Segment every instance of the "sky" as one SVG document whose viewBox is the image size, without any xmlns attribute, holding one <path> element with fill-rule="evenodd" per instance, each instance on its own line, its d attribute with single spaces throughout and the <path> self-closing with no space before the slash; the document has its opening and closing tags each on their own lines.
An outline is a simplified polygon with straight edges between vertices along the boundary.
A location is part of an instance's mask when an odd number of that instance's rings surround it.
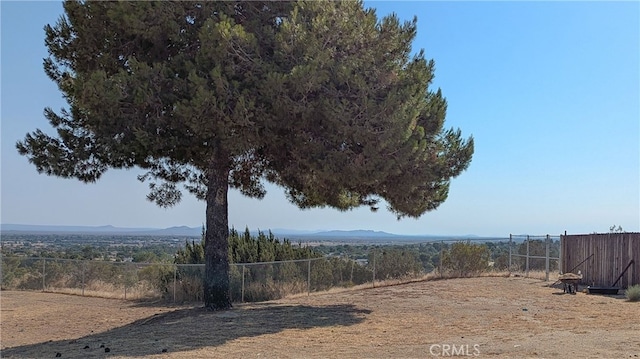
<svg viewBox="0 0 640 359">
<path fill-rule="evenodd" d="M 398 219 L 383 207 L 375 214 L 365 207 L 343 213 L 329 208 L 301 210 L 287 201 L 281 188 L 267 184 L 268 194 L 261 200 L 246 198 L 233 189 L 229 194 L 229 224 L 237 229 L 355 230 L 362 229 L 409 235 L 475 235 L 504 237 L 513 234 L 550 235 L 607 232 L 613 224 L 627 231 L 640 231 L 640 2 L 435 2 L 367 1 L 364 6 L 376 8 L 379 17 L 395 12 L 402 20 L 418 19 L 418 32 L 412 50 L 421 50 L 437 64 L 432 89 L 440 88 L 449 103 L 445 127 L 461 128 L 463 135 L 475 137 L 475 153 L 470 168 L 452 181 L 448 201 L 417 219 Z M 44 25 L 54 23 L 63 14 L 61 2 L 1 2 L 1 109 L 0 223 L 10 224 L 72 225 L 164 228 L 174 226 L 201 226 L 205 220 L 205 205 L 186 193 L 180 205 L 164 210 L 146 200 L 147 185 L 136 180 L 139 170 L 110 170 L 95 184 L 40 175 L 15 149 L 15 143 L 36 128 L 52 131 L 42 112 L 46 106 L 58 110 L 66 105 L 55 84 L 46 77 L 41 62 L 48 55 L 44 43 Z"/>
</svg>

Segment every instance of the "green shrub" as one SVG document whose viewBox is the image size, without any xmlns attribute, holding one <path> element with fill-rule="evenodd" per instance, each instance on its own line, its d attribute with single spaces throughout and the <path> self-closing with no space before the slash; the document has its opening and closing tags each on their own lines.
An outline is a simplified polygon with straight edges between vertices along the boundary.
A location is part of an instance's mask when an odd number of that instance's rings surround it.
<svg viewBox="0 0 640 359">
<path fill-rule="evenodd" d="M 634 302 L 640 301 L 640 285 L 635 285 L 628 287 L 626 291 L 626 297 L 629 301 Z"/>
<path fill-rule="evenodd" d="M 487 270 L 491 253 L 486 245 L 477 245 L 466 242 L 457 242 L 452 245 L 450 249 L 444 253 L 442 258 L 443 270 L 454 276 L 463 277 L 467 277 L 476 275 Z"/>
<path fill-rule="evenodd" d="M 379 250 L 373 250 L 369 252 L 368 265 L 371 270 L 375 270 L 375 280 L 382 280 L 399 279 L 419 276 L 423 271 L 423 265 L 419 258 L 418 253 L 406 250 L 393 248 L 386 248 Z"/>
<path fill-rule="evenodd" d="M 3 255 L 2 260 L 2 281 L 0 284 L 0 288 L 3 290 L 11 289 L 15 289 L 20 280 L 24 277 L 27 271 L 25 268 L 21 268 L 21 260 L 19 257 L 15 257 Z"/>
<path fill-rule="evenodd" d="M 311 286 L 312 290 L 317 291 L 325 290 L 331 288 L 333 285 L 334 276 L 333 278 L 333 267 L 330 261 L 325 259 L 322 259 L 311 262 Z"/>
<path fill-rule="evenodd" d="M 139 270 L 137 274 L 139 280 L 147 282 L 151 287 L 161 293 L 168 293 L 170 288 L 170 284 L 172 284 L 174 275 L 174 269 L 172 266 L 164 264 L 155 264 L 146 266 Z"/>
</svg>

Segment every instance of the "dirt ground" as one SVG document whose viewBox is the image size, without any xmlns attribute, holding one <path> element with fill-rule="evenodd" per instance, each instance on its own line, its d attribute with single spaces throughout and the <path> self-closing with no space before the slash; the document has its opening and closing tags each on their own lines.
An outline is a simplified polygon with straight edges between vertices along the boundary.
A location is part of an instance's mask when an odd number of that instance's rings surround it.
<svg viewBox="0 0 640 359">
<path fill-rule="evenodd" d="M 61 358 L 388 358 L 422 358 L 455 356 L 505 358 L 640 358 L 640 303 L 627 302 L 623 296 L 569 295 L 543 281 L 516 277 L 485 277 L 419 282 L 394 286 L 314 294 L 257 304 L 243 304 L 225 312 L 208 312 L 199 307 L 171 307 L 154 304 L 46 293 L 1 291 L 1 356 L 8 358 L 54 358 L 58 352 Z"/>
</svg>

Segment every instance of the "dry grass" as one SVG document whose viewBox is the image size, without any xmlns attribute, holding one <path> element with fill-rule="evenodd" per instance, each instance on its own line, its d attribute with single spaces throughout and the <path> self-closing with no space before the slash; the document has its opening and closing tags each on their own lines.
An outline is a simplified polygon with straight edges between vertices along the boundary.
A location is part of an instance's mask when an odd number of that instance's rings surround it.
<svg viewBox="0 0 640 359">
<path fill-rule="evenodd" d="M 157 298 L 159 297 L 158 293 L 150 288 L 150 286 L 141 281 L 136 286 L 126 287 L 98 280 L 94 280 L 87 283 L 84 289 L 80 288 L 72 288 L 65 286 L 47 285 L 45 292 L 84 296 L 91 297 L 96 297 L 114 299 L 139 300 Z"/>
<path fill-rule="evenodd" d="M 625 295 L 627 299 L 631 302 L 639 302 L 640 300 L 640 285 L 635 285 L 628 287 L 625 292 Z"/>
<path fill-rule="evenodd" d="M 48 287 L 45 292 L 90 297 L 104 298 L 108 299 L 137 300 L 144 300 L 158 297 L 157 293 L 153 291 L 135 288 L 129 288 L 125 291 L 123 288 L 119 288 L 119 290 L 115 290 L 107 288 L 97 289 L 91 289 L 85 288 L 84 292 L 81 288 L 62 288 Z"/>
<path fill-rule="evenodd" d="M 63 358 L 102 358 L 105 354 L 101 344 L 110 348 L 109 358 L 209 358 L 213 357 L 296 358 L 429 358 L 434 345 L 478 345 L 480 357 L 503 358 L 567 358 L 624 358 L 640 356 L 640 322 L 640 306 L 625 300 L 624 296 L 564 295 L 560 289 L 549 287 L 550 283 L 528 278 L 498 276 L 427 281 L 371 287 L 327 291 L 262 303 L 237 305 L 232 311 L 208 312 L 197 306 L 155 306 L 147 303 L 31 292 L 2 292 L 2 356 L 9 358 L 29 358 L 54 357 L 58 351 Z"/>
<path fill-rule="evenodd" d="M 160 299 L 162 295 L 143 283 L 135 287 L 126 288 L 126 294 L 124 287 L 97 280 L 87 284 L 84 291 L 80 288 L 73 288 L 48 286 L 45 292 L 114 299 L 140 300 L 149 299 Z M 245 301 L 250 302 L 272 299 L 293 298 L 307 295 L 307 282 L 272 282 L 267 284 L 249 283 L 245 289 Z M 357 285 L 331 288 L 320 293 L 338 293 L 369 288 L 392 286 L 417 282 L 461 278 L 453 273 L 440 273 L 434 271 L 420 276 L 409 276 L 404 278 L 385 280 L 376 280 L 375 283 L 370 282 Z M 175 303 L 200 302 L 202 298 L 201 294 L 202 288 L 201 281 L 194 282 L 187 280 L 182 280 L 176 285 L 175 298 Z M 545 271 L 530 271 L 528 274 L 504 271 L 485 271 L 474 276 L 477 277 L 507 277 L 511 276 L 545 280 Z M 173 289 L 174 283 L 170 282 L 166 285 L 170 289 L 166 296 L 168 301 L 173 301 L 174 297 Z M 550 280 L 557 280 L 558 273 L 549 273 Z"/>
</svg>

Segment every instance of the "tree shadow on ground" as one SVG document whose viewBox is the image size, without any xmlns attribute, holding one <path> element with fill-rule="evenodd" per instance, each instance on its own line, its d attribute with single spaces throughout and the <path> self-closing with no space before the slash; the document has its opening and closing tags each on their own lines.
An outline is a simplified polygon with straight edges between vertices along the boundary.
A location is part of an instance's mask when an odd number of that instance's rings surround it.
<svg viewBox="0 0 640 359">
<path fill-rule="evenodd" d="M 307 306 L 266 303 L 242 306 L 228 311 L 212 312 L 202 308 L 188 308 L 155 315 L 103 332 L 89 335 L 72 340 L 51 341 L 3 349 L 2 358 L 32 358 L 55 357 L 58 352 L 62 358 L 100 358 L 110 356 L 138 357 L 156 354 L 182 352 L 208 347 L 214 348 L 236 339 L 277 333 L 287 329 L 308 329 L 322 327 L 355 325 L 362 322 L 371 311 L 360 309 L 351 305 Z M 55 330 L 54 322 L 51 330 Z M 108 348 L 108 354 L 104 352 Z"/>
</svg>

